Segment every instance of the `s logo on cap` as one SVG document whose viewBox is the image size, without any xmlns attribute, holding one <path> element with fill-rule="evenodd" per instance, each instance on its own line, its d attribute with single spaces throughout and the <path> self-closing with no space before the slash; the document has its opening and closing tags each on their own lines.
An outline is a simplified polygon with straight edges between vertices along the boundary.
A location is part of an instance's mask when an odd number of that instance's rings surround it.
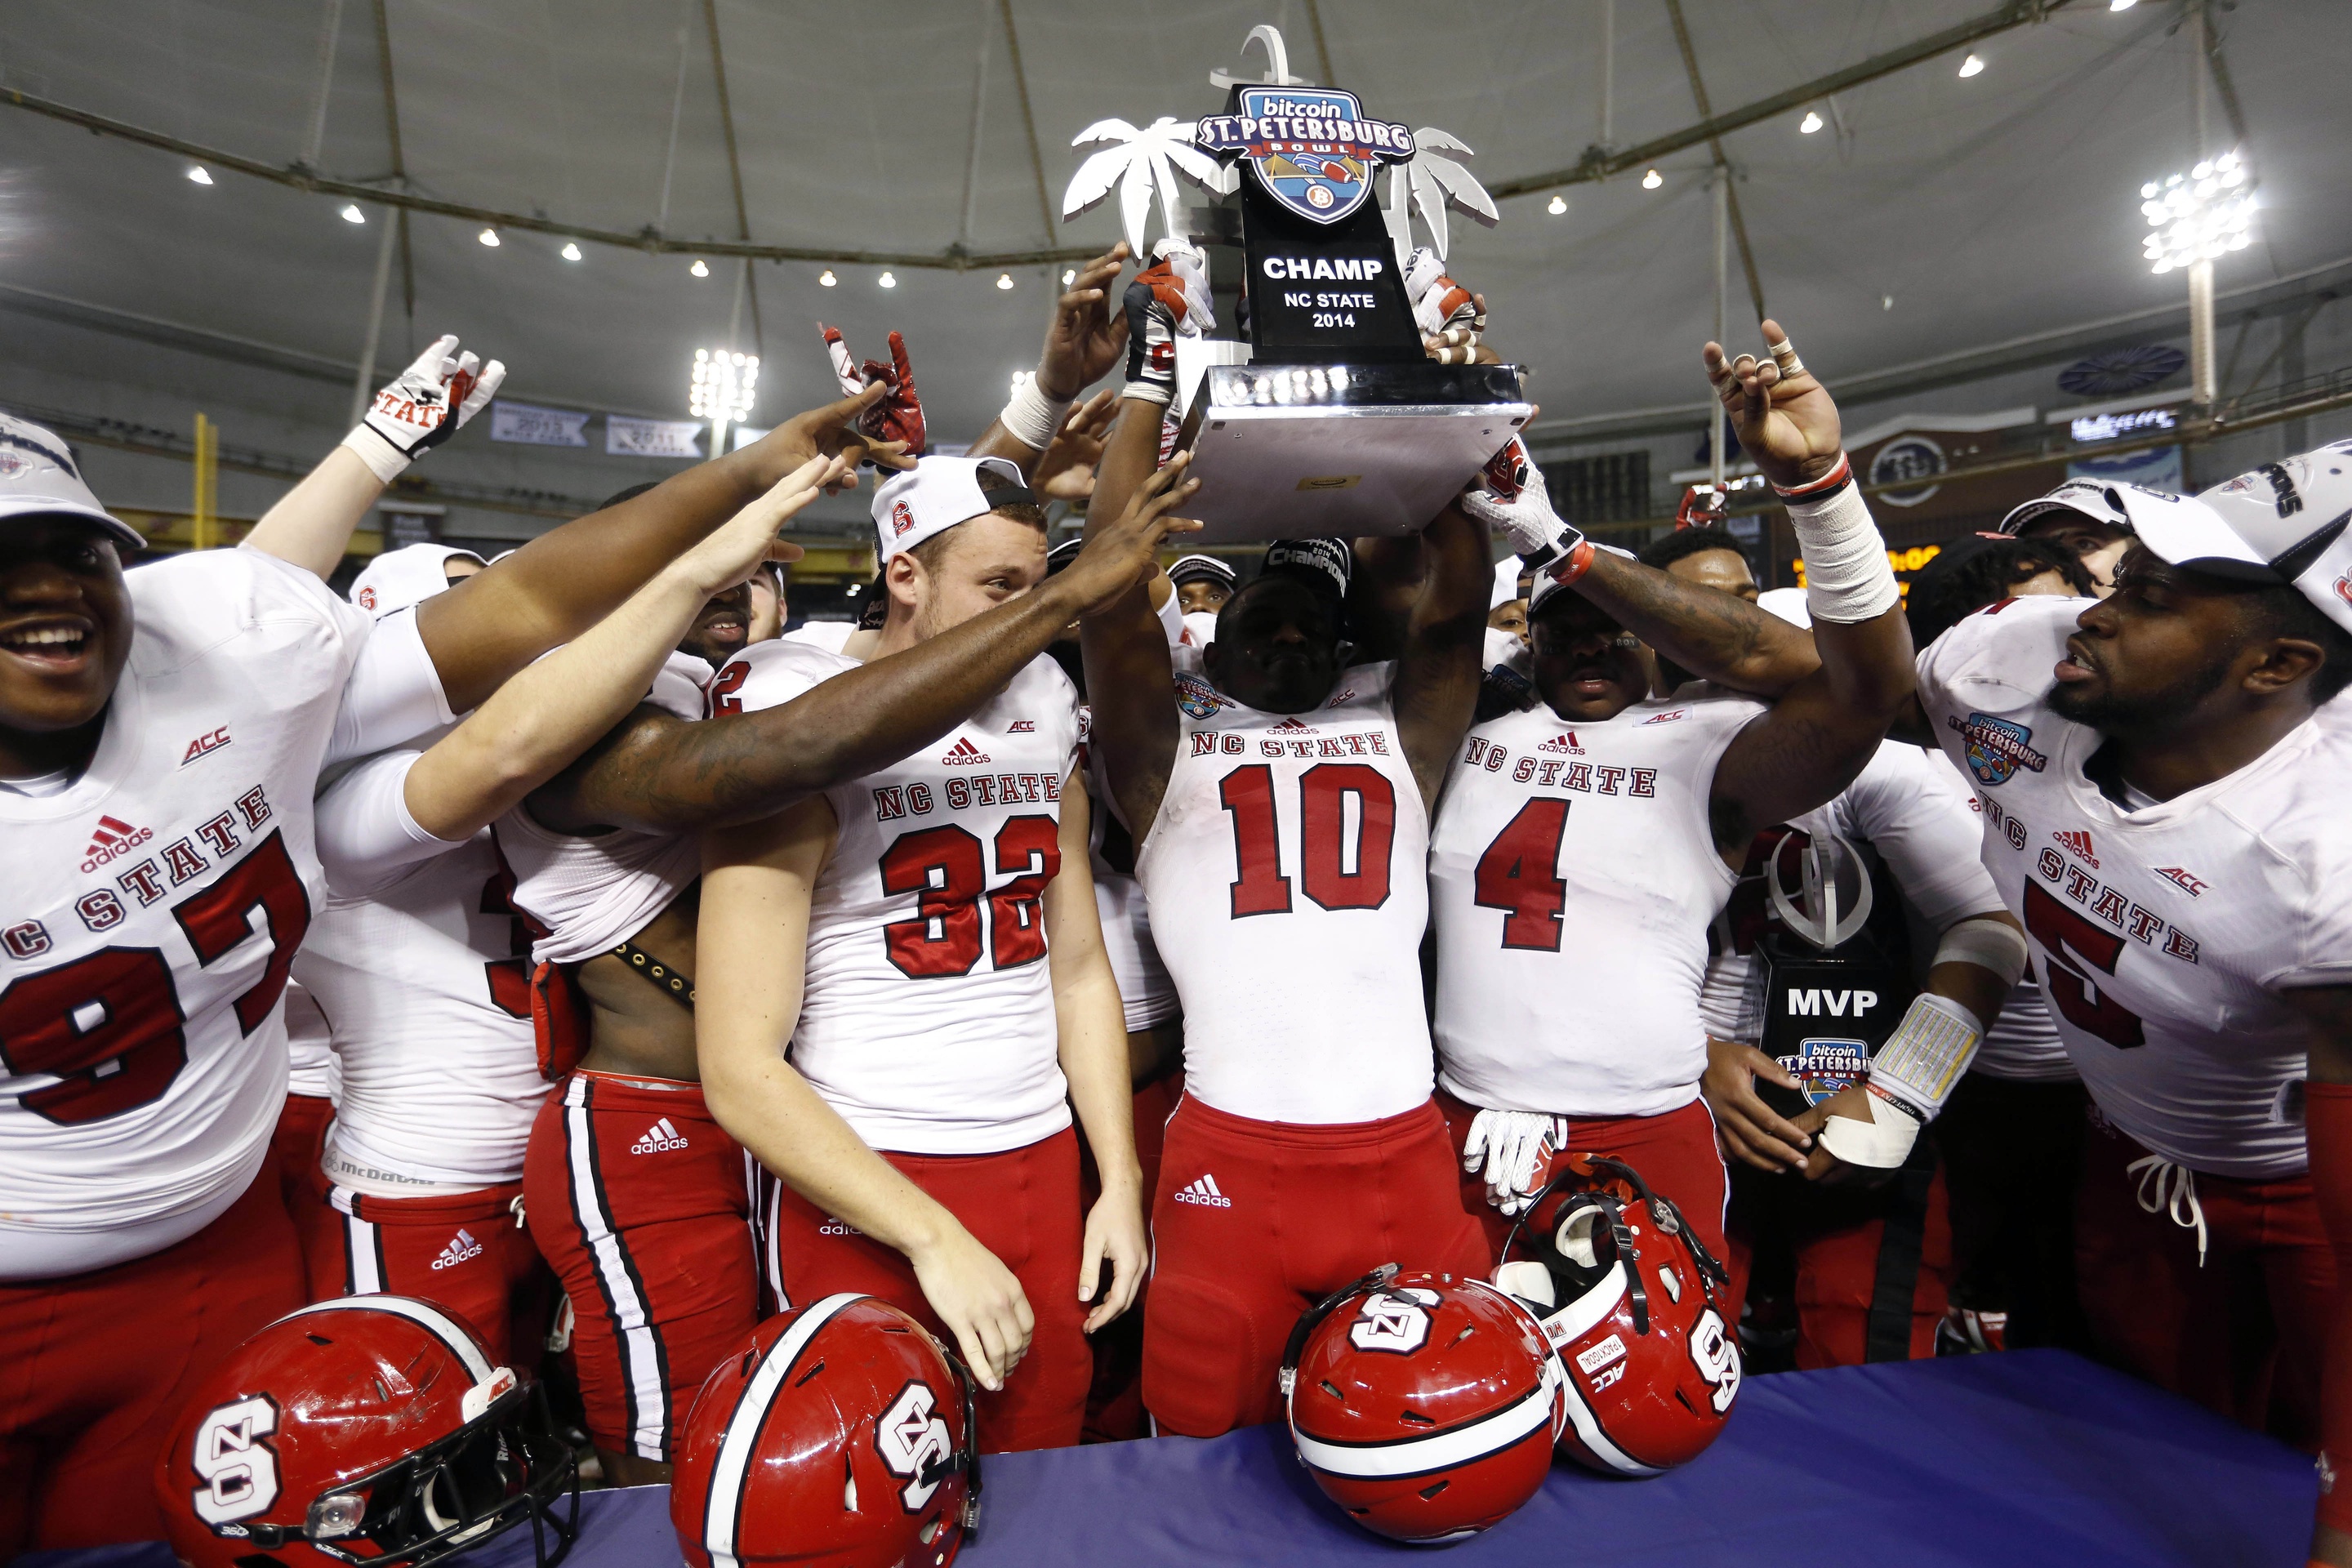
<svg viewBox="0 0 2352 1568">
<path fill-rule="evenodd" d="M 895 533 L 902 537 L 915 526 L 915 519 L 911 510 L 903 500 L 894 504 L 892 510 L 892 519 Z"/>
</svg>

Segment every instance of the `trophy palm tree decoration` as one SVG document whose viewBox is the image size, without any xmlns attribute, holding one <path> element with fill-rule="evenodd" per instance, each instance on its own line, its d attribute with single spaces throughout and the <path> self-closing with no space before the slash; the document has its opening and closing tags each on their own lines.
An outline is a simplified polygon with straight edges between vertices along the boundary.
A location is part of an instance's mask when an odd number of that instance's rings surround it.
<svg viewBox="0 0 2352 1568">
<path fill-rule="evenodd" d="M 1456 207 L 1488 227 L 1499 222 L 1497 209 L 1479 182 L 1451 153 L 1475 156 L 1471 149 L 1445 132 L 1426 126 L 1412 132 L 1416 153 L 1409 162 L 1390 167 L 1385 220 L 1402 266 L 1412 253 L 1411 210 L 1417 209 L 1440 259 L 1445 258 L 1449 241 L 1448 205 Z"/>
<path fill-rule="evenodd" d="M 1164 116 L 1140 130 L 1123 119 L 1110 118 L 1093 123 L 1074 139 L 1073 146 L 1104 146 L 1082 163 L 1066 192 L 1062 216 L 1066 221 L 1093 207 L 1118 188 L 1123 225 L 1131 255 L 1146 256 L 1143 239 L 1153 195 L 1157 195 L 1164 235 L 1184 239 L 1187 231 L 1178 217 L 1179 174 L 1213 193 L 1226 194 L 1237 187 L 1238 167 L 1227 168 L 1192 146 L 1196 125 Z"/>
</svg>

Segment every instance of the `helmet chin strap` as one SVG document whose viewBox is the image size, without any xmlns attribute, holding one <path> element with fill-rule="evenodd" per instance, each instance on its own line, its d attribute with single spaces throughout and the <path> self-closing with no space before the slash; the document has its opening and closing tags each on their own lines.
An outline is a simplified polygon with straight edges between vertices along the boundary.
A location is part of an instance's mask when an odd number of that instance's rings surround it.
<svg viewBox="0 0 2352 1568">
<path fill-rule="evenodd" d="M 1300 1316 L 1286 1341 L 1278 1380 L 1279 1390 L 1286 1399 L 1295 1383 L 1297 1364 L 1309 1337 L 1318 1326 L 1343 1301 L 1361 1292 L 1395 1294 L 1391 1284 L 1400 1272 L 1400 1266 L 1391 1261 L 1330 1294 Z"/>
<path fill-rule="evenodd" d="M 1712 1305 L 1716 1285 L 1728 1285 L 1727 1271 L 1690 1228 L 1673 1202 L 1654 1191 L 1632 1166 L 1612 1157 L 1599 1155 L 1562 1163 L 1527 1204 L 1507 1235 L 1501 1257 L 1507 1265 L 1525 1226 L 1547 1199 L 1565 1184 L 1586 1182 L 1600 1174 L 1624 1183 L 1649 1210 L 1660 1231 L 1683 1237 L 1697 1262 L 1702 1288 Z M 1640 1255 L 1619 1200 L 1610 1192 L 1596 1189 L 1584 1193 L 1605 1215 L 1619 1261 L 1625 1268 L 1637 1333 L 1646 1334 L 1649 1324 L 1648 1296 L 1639 1266 Z"/>
</svg>

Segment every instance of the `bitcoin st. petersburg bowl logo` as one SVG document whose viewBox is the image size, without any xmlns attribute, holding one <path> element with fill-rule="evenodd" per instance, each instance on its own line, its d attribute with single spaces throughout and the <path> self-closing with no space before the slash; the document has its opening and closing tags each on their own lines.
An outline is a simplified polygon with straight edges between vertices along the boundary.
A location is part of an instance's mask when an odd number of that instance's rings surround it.
<svg viewBox="0 0 2352 1568">
<path fill-rule="evenodd" d="M 1410 162 L 1414 151 L 1412 135 L 1404 125 L 1365 119 L 1354 94 L 1339 89 L 1264 86 L 1241 90 L 1239 114 L 1209 116 L 1199 121 L 1195 143 L 1210 153 L 1242 152 L 1249 158 L 1265 189 L 1286 209 L 1318 223 L 1333 224 L 1351 215 L 1371 196 L 1375 171 L 1381 163 Z"/>
</svg>

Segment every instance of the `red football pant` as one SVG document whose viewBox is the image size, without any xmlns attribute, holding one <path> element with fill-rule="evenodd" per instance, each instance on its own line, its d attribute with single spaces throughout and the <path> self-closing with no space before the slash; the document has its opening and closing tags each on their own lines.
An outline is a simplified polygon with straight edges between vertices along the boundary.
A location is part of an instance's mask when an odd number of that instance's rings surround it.
<svg viewBox="0 0 2352 1568">
<path fill-rule="evenodd" d="M 1089 1342 L 1094 1369 L 1087 1401 L 1083 1440 L 1091 1443 L 1138 1439 L 1150 1434 L 1141 1395 L 1141 1357 L 1146 1289 L 1128 1313 L 1097 1330 Z M 1164 1148 L 1166 1123 L 1181 1098 L 1185 1074 L 1180 1068 L 1135 1090 L 1131 1106 L 1142 1191 L 1149 1198 L 1157 1189 Z M 1100 1192 L 1090 1158 L 1081 1159 L 1082 1197 L 1088 1209 Z"/>
<path fill-rule="evenodd" d="M 310 1268 L 313 1231 L 303 1224 L 305 1214 L 323 1199 L 328 1184 L 321 1169 L 324 1138 L 335 1116 L 332 1100 L 324 1097 L 289 1093 L 271 1141 L 278 1168 L 284 1207 L 295 1219 L 297 1237 L 306 1271 Z"/>
<path fill-rule="evenodd" d="M 390 1294 L 426 1300 L 452 1311 L 481 1336 L 494 1365 L 517 1366 L 527 1374 L 537 1363 L 545 1315 L 544 1263 L 520 1220 L 522 1184 L 519 1182 L 457 1194 L 393 1199 L 363 1194 L 336 1184 L 320 1205 L 333 1244 L 313 1248 L 309 1258 L 310 1300 L 317 1301 L 339 1297 Z"/>
<path fill-rule="evenodd" d="M 2176 1222 L 2156 1181 L 2180 1179 L 2161 1167 L 2132 1173 L 2127 1166 L 2149 1155 L 2136 1141 L 2095 1118 L 2085 1140 L 2075 1229 L 2079 1287 L 2095 1345 L 2105 1359 L 2228 1417 L 2313 1452 L 2317 1449 L 2324 1349 L 2336 1292 L 2336 1262 L 2307 1175 L 2255 1183 L 2194 1173 L 2189 1178 L 2207 1237 L 2201 1268 L 2196 1230 Z"/>
<path fill-rule="evenodd" d="M 273 1155 L 237 1202 L 197 1235 L 146 1258 L 79 1276 L 0 1285 L 0 1561 L 25 1550 L 76 1548 L 163 1538 L 164 1526 L 154 1499 L 153 1475 L 161 1449 L 194 1384 L 248 1336 L 304 1302 L 300 1258 Z"/>
<path fill-rule="evenodd" d="M 1692 1231 L 1720 1263 L 1727 1256 L 1723 1224 L 1728 1186 L 1712 1116 L 1701 1100 L 1655 1117 L 1570 1118 L 1570 1153 L 1605 1154 L 1620 1159 L 1639 1173 L 1653 1191 L 1671 1201 L 1688 1221 Z M 1514 1222 L 1487 1201 L 1482 1170 L 1463 1173 L 1459 1155 L 1477 1110 L 1440 1089 L 1436 1100 L 1446 1120 L 1454 1151 L 1462 1207 L 1476 1218 L 1487 1241 L 1490 1262 L 1497 1265 Z M 1565 1153 L 1549 1159 L 1538 1180 L 1548 1180 Z"/>
<path fill-rule="evenodd" d="M 1162 1431 L 1203 1437 L 1276 1418 L 1283 1411 L 1276 1379 L 1286 1339 L 1302 1311 L 1384 1263 L 1484 1279 L 1487 1272 L 1486 1239 L 1458 1200 L 1454 1147 L 1435 1103 L 1370 1122 L 1311 1126 L 1257 1121 L 1223 1113 L 1187 1096 L 1170 1121 L 1153 1214 L 1155 1264 L 1146 1305 L 1142 1383 L 1144 1402 Z"/>
<path fill-rule="evenodd" d="M 942 1205 L 1017 1278 L 1035 1320 L 1030 1348 L 998 1393 L 979 1390 L 976 1408 L 982 1449 L 992 1453 L 1074 1446 L 1079 1441 L 1092 1363 L 1083 1325 L 1086 1310 L 1076 1296 L 1083 1237 L 1076 1136 L 1068 1128 L 1034 1144 L 990 1155 L 940 1156 L 883 1152 L 881 1157 Z M 841 1291 L 866 1293 L 894 1304 L 923 1322 L 951 1349 L 956 1347 L 924 1296 L 907 1258 L 825 1214 L 762 1169 L 756 1177 L 771 1286 L 782 1302 L 800 1307 Z"/>
<path fill-rule="evenodd" d="M 1948 1201 L 1934 1143 L 1922 1139 L 1905 1165 L 1882 1186 L 1827 1188 L 1807 1183 L 1801 1174 L 1768 1173 L 1741 1164 L 1733 1170 L 1728 1223 L 1732 1301 L 1738 1302 L 1765 1279 L 1792 1298 L 1797 1321 L 1795 1364 L 1801 1370 L 1933 1357 L 1937 1329 L 1948 1310 L 1952 1252 Z"/>
<path fill-rule="evenodd" d="M 1965 1075 L 1930 1131 L 1945 1163 L 1954 1247 L 1953 1304 L 1961 1308 L 2006 1313 L 2005 1344 L 2011 1349 L 2054 1345 L 2088 1352 L 2089 1341 L 2075 1287 L 2074 1195 L 2081 1163 L 2088 1094 L 2076 1080 L 2017 1081 L 1975 1072 Z"/>
<path fill-rule="evenodd" d="M 590 1436 L 605 1451 L 670 1463 L 677 1430 L 709 1371 L 740 1344 L 759 1321 L 758 1289 L 742 1151 L 709 1113 L 698 1084 L 657 1087 L 646 1080 L 578 1070 L 541 1106 L 528 1146 L 523 1187 L 530 1235 L 569 1296 L 575 1321 L 572 1347 Z"/>
</svg>

